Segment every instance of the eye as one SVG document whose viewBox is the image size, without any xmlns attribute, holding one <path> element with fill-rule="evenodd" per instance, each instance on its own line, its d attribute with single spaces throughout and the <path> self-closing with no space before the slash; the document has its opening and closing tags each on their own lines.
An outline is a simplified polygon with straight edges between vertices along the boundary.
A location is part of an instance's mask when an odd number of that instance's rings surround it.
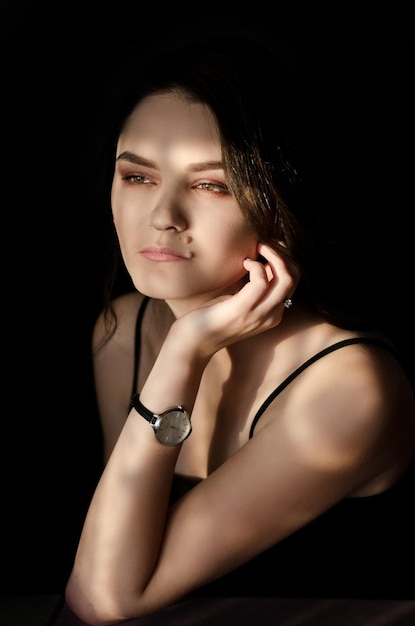
<svg viewBox="0 0 415 626">
<path fill-rule="evenodd" d="M 226 185 L 210 182 L 201 182 L 196 185 L 195 188 L 200 189 L 203 191 L 225 195 L 229 195 L 229 191 Z"/>
<path fill-rule="evenodd" d="M 137 185 L 152 184 L 152 180 L 146 176 L 138 174 L 130 174 L 122 177 L 123 180 L 132 185 Z"/>
</svg>

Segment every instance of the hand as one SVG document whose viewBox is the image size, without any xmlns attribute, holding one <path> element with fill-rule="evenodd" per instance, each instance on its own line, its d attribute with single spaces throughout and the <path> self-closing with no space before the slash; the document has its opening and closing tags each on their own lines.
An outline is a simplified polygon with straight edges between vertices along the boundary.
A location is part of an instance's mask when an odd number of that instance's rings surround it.
<svg viewBox="0 0 415 626">
<path fill-rule="evenodd" d="M 299 280 L 298 272 L 287 264 L 277 253 L 268 246 L 260 243 L 257 251 L 266 262 L 249 259 L 244 260 L 244 267 L 249 273 L 249 281 L 234 295 L 222 295 L 206 303 L 201 307 L 186 314 L 174 323 L 175 330 L 180 332 L 180 327 L 190 342 L 194 339 L 196 346 L 204 356 L 210 356 L 223 347 L 265 331 L 279 324 L 283 316 L 285 309 L 283 302 L 287 297 L 291 297 Z"/>
</svg>

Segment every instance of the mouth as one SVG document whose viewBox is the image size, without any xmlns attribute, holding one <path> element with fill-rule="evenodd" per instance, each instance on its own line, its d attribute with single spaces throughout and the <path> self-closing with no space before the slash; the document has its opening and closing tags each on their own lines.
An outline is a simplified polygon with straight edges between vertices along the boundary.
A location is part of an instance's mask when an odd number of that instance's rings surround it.
<svg viewBox="0 0 415 626">
<path fill-rule="evenodd" d="M 140 251 L 141 256 L 149 260 L 159 262 L 175 262 L 179 261 L 188 260 L 192 257 L 190 253 L 185 253 L 166 247 L 148 246 Z"/>
</svg>

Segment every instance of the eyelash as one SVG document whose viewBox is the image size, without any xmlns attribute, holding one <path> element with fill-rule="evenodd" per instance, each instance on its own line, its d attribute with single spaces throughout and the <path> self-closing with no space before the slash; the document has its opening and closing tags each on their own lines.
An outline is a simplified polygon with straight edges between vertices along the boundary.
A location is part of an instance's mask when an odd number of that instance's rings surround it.
<svg viewBox="0 0 415 626">
<path fill-rule="evenodd" d="M 218 184 L 219 183 L 206 182 L 202 182 L 197 185 L 196 184 L 196 188 L 202 188 L 202 190 L 207 192 L 208 193 L 216 193 L 222 195 L 229 195 L 230 193 L 226 185 Z"/>
<path fill-rule="evenodd" d="M 127 175 L 122 177 L 122 181 L 123 180 L 133 185 L 148 184 L 152 184 L 152 180 L 147 177 L 143 175 L 138 175 L 134 174 L 136 175 Z"/>
<path fill-rule="evenodd" d="M 229 189 L 224 185 L 218 183 L 208 182 L 200 182 L 194 188 L 199 188 L 203 191 L 210 193 L 218 194 L 223 195 L 230 195 Z M 143 175 L 133 174 L 135 175 L 127 175 L 122 177 L 123 180 L 132 185 L 140 185 L 153 184 L 150 178 Z"/>
</svg>

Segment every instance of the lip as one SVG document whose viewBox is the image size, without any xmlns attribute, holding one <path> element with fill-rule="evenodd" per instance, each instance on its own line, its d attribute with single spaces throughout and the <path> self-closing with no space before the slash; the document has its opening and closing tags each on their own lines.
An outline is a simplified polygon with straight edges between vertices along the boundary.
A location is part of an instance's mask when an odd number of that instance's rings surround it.
<svg viewBox="0 0 415 626">
<path fill-rule="evenodd" d="M 139 252 L 145 258 L 152 261 L 161 262 L 175 262 L 185 260 L 187 260 L 191 258 L 190 254 L 185 254 L 171 248 L 165 247 L 151 246 L 147 246 Z"/>
</svg>

